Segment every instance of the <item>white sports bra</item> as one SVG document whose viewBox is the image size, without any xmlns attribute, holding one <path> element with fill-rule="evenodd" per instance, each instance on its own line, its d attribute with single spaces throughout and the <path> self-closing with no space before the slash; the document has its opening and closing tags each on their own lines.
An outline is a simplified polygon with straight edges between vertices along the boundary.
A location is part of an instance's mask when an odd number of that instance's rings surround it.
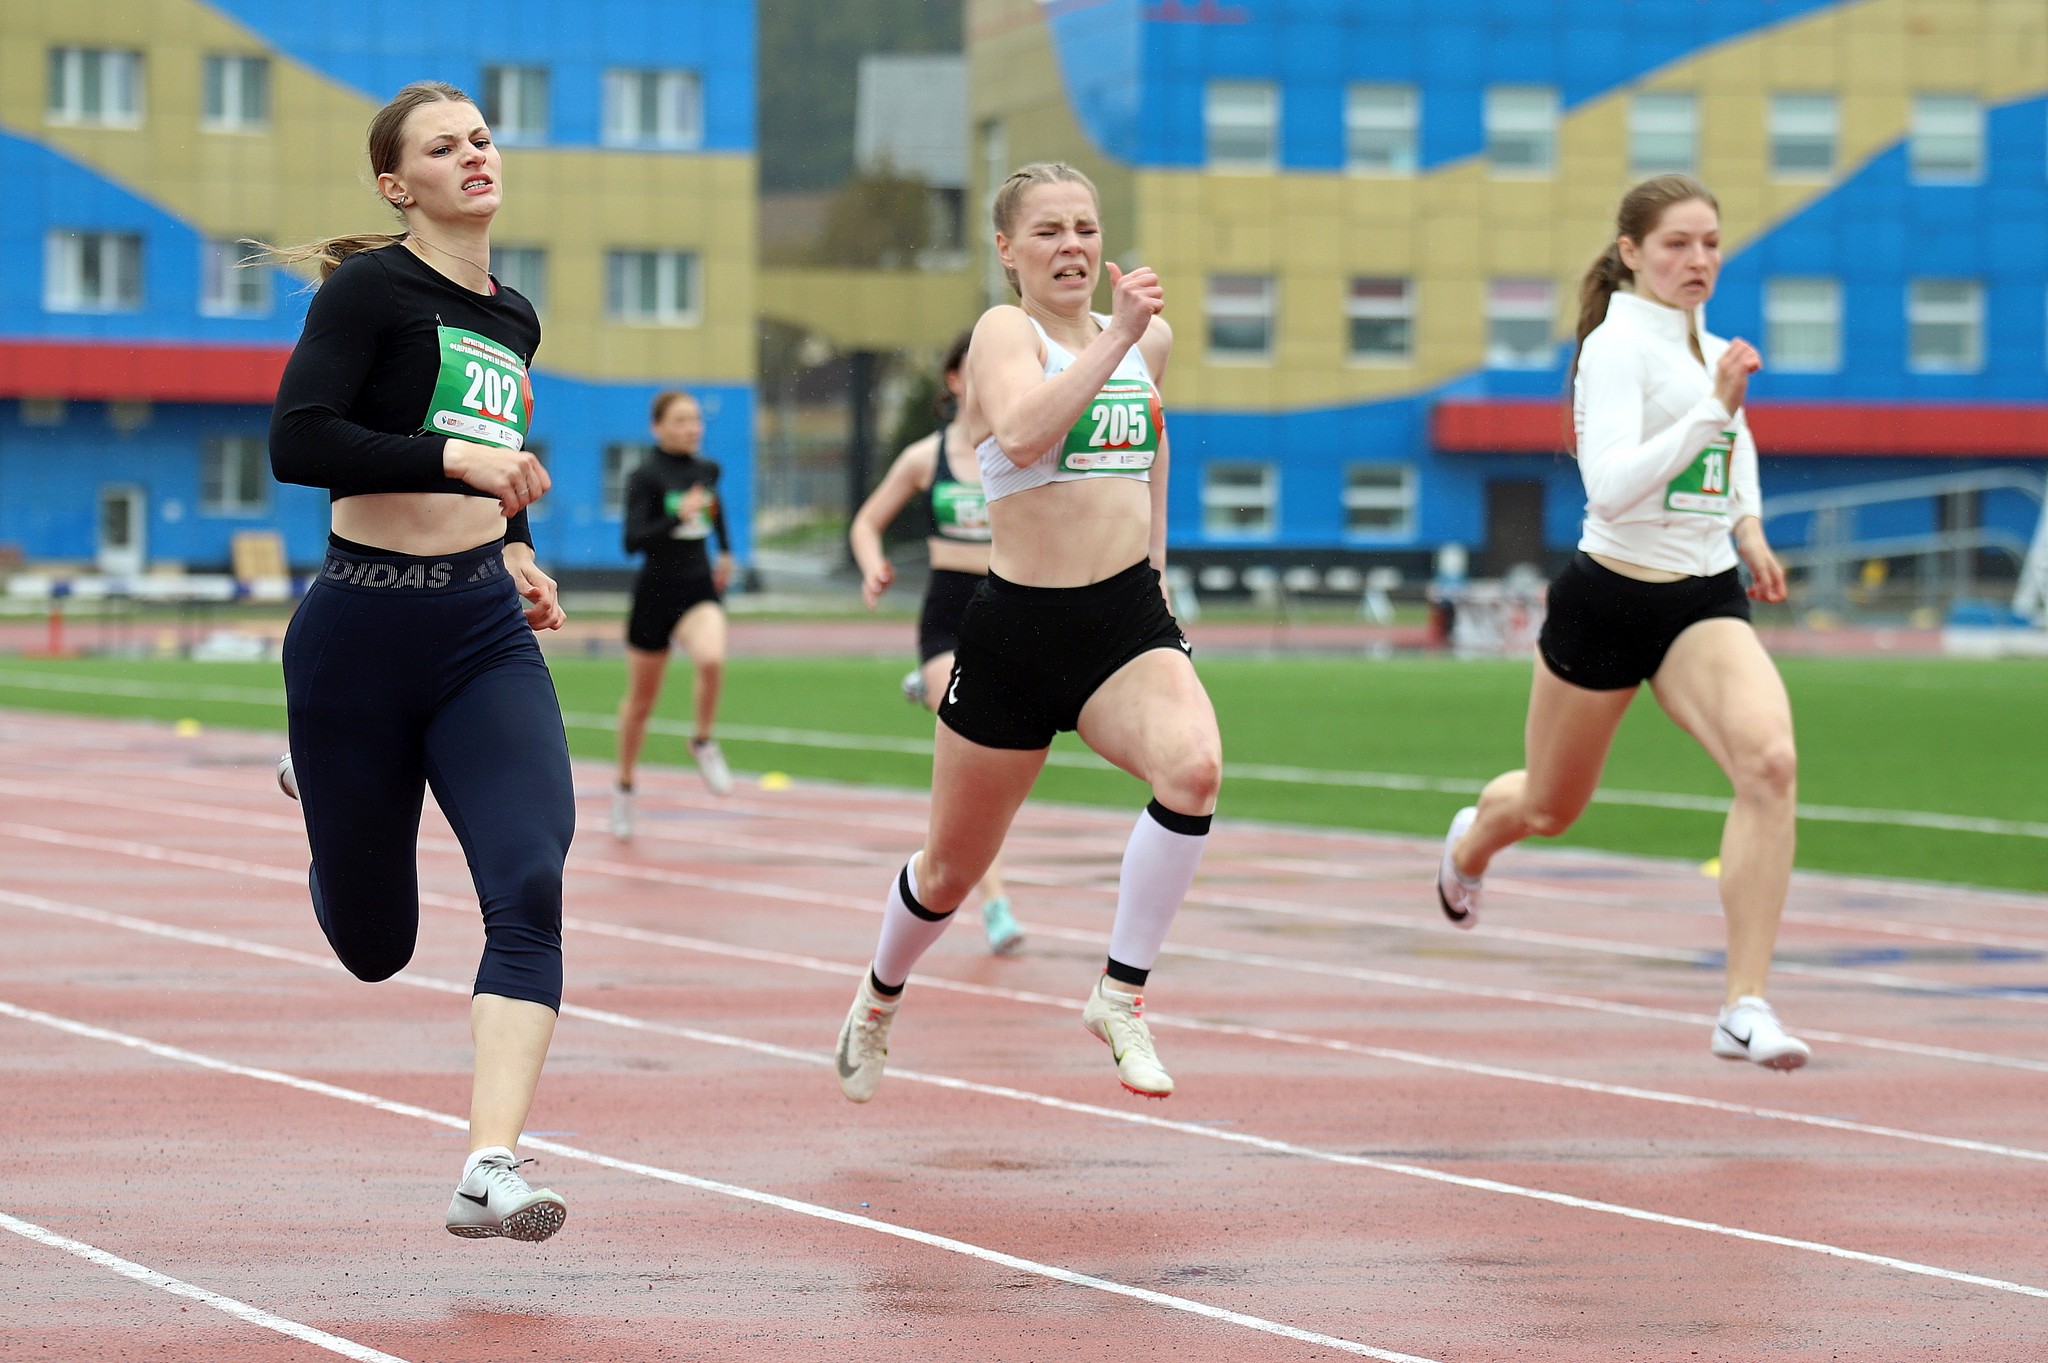
<svg viewBox="0 0 2048 1363">
<path fill-rule="evenodd" d="M 1094 477 L 1118 477 L 1147 482 L 1158 450 L 1162 419 L 1159 395 L 1139 346 L 1132 344 L 1101 391 L 1063 439 L 1030 464 L 1018 466 L 990 434 L 976 448 L 986 502 L 991 503 L 1010 495 L 1052 483 Z M 1046 349 L 1045 375 L 1048 379 L 1070 367 L 1076 357 L 1051 339 L 1036 319 L 1030 319 Z M 1092 313 L 1098 324 L 1106 328 L 1109 318 Z"/>
</svg>

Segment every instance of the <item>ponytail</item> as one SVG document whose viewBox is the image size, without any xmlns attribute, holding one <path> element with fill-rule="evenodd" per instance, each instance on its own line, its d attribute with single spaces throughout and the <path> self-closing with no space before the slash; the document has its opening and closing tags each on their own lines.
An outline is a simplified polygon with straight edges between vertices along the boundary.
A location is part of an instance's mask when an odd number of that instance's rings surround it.
<svg viewBox="0 0 2048 1363">
<path fill-rule="evenodd" d="M 292 247 L 278 247 L 255 241 L 248 243 L 262 248 L 261 253 L 248 263 L 285 266 L 310 262 L 317 263 L 320 281 L 324 282 L 342 263 L 352 255 L 397 244 L 407 239 L 407 232 L 390 233 L 363 233 L 323 239 Z"/>
<path fill-rule="evenodd" d="M 1581 281 L 1579 292 L 1580 305 L 1573 356 L 1567 376 L 1568 386 L 1575 378 L 1585 339 L 1605 320 L 1611 298 L 1621 287 L 1634 285 L 1634 273 L 1624 264 L 1618 240 L 1611 243 L 1587 270 Z"/>
</svg>

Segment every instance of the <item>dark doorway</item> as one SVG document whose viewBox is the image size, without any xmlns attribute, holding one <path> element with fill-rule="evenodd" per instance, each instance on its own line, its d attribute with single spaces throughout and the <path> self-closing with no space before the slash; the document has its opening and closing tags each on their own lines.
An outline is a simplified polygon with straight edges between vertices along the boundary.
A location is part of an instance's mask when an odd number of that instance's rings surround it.
<svg viewBox="0 0 2048 1363">
<path fill-rule="evenodd" d="M 1539 480 L 1489 480 L 1486 486 L 1486 543 L 1479 570 L 1484 577 L 1499 578 L 1513 565 L 1528 564 L 1541 573 L 1547 568 L 1543 533 L 1544 483 Z"/>
</svg>

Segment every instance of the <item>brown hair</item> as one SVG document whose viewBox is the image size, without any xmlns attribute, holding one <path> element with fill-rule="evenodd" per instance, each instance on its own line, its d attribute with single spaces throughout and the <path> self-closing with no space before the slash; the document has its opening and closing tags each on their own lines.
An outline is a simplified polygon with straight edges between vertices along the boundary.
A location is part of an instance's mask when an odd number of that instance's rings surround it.
<svg viewBox="0 0 2048 1363">
<path fill-rule="evenodd" d="M 942 375 L 949 375 L 961 371 L 964 367 L 972 336 L 972 330 L 961 331 L 945 352 L 942 365 Z"/>
<path fill-rule="evenodd" d="M 657 425 L 662 421 L 669 406 L 679 400 L 687 399 L 696 404 L 697 400 L 690 391 L 678 389 L 669 389 L 657 393 L 651 403 L 650 422 Z M 701 415 L 701 402 L 699 407 Z"/>
<path fill-rule="evenodd" d="M 995 230 L 1007 236 L 1011 233 L 1024 197 L 1035 187 L 1060 183 L 1076 183 L 1085 187 L 1100 210 L 1100 194 L 1093 182 L 1084 172 L 1065 162 L 1034 162 L 1016 169 L 1001 185 L 994 196 L 992 218 Z M 1022 293 L 1015 270 L 1004 266 L 1005 277 L 1013 292 Z"/>
<path fill-rule="evenodd" d="M 1618 241 L 1623 237 L 1639 245 L 1655 232 L 1667 210 L 1680 203 L 1699 200 L 1719 212 L 1718 200 L 1700 181 L 1683 174 L 1665 174 L 1641 182 L 1624 194 L 1617 213 L 1615 237 L 1588 269 L 1580 284 L 1580 309 L 1574 351 L 1567 377 L 1567 392 L 1575 378 L 1585 338 L 1605 320 L 1612 295 L 1624 285 L 1633 286 L 1634 274 L 1623 262 Z"/>
<path fill-rule="evenodd" d="M 371 118 L 366 141 L 372 177 L 397 171 L 403 152 L 405 125 L 412 112 L 425 105 L 445 101 L 475 104 L 474 100 L 460 88 L 442 81 L 418 81 L 405 86 Z M 292 247 L 266 247 L 261 263 L 288 264 L 317 262 L 322 282 L 350 255 L 397 244 L 409 234 L 405 231 L 393 233 L 361 233 L 322 239 Z"/>
</svg>

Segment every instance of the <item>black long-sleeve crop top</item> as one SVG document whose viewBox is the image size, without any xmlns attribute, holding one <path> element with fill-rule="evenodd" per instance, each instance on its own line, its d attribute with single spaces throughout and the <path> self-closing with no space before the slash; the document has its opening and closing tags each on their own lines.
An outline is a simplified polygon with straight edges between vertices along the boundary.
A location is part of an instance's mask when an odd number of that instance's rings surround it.
<svg viewBox="0 0 2048 1363">
<path fill-rule="evenodd" d="M 718 462 L 693 455 L 672 455 L 658 448 L 651 450 L 629 476 L 625 493 L 624 544 L 627 554 L 646 553 L 648 570 L 679 576 L 707 575 L 710 571 L 706 542 L 715 533 L 721 552 L 730 552 L 731 545 L 718 486 L 721 470 Z M 701 487 L 706 495 L 703 507 L 695 515 L 684 517 L 682 504 L 685 493 Z"/>
<path fill-rule="evenodd" d="M 514 449 L 524 446 L 532 391 L 527 373 L 541 336 L 537 314 L 524 296 L 502 286 L 490 296 L 476 294 L 442 275 L 401 245 L 351 255 L 324 281 L 312 301 L 299 341 L 286 366 L 273 410 L 269 442 L 273 475 L 281 482 L 328 488 L 333 499 L 369 493 L 438 492 L 491 496 L 443 473 L 443 447 L 449 437 Z M 524 510 L 507 522 L 507 540 L 531 543 Z"/>
</svg>

